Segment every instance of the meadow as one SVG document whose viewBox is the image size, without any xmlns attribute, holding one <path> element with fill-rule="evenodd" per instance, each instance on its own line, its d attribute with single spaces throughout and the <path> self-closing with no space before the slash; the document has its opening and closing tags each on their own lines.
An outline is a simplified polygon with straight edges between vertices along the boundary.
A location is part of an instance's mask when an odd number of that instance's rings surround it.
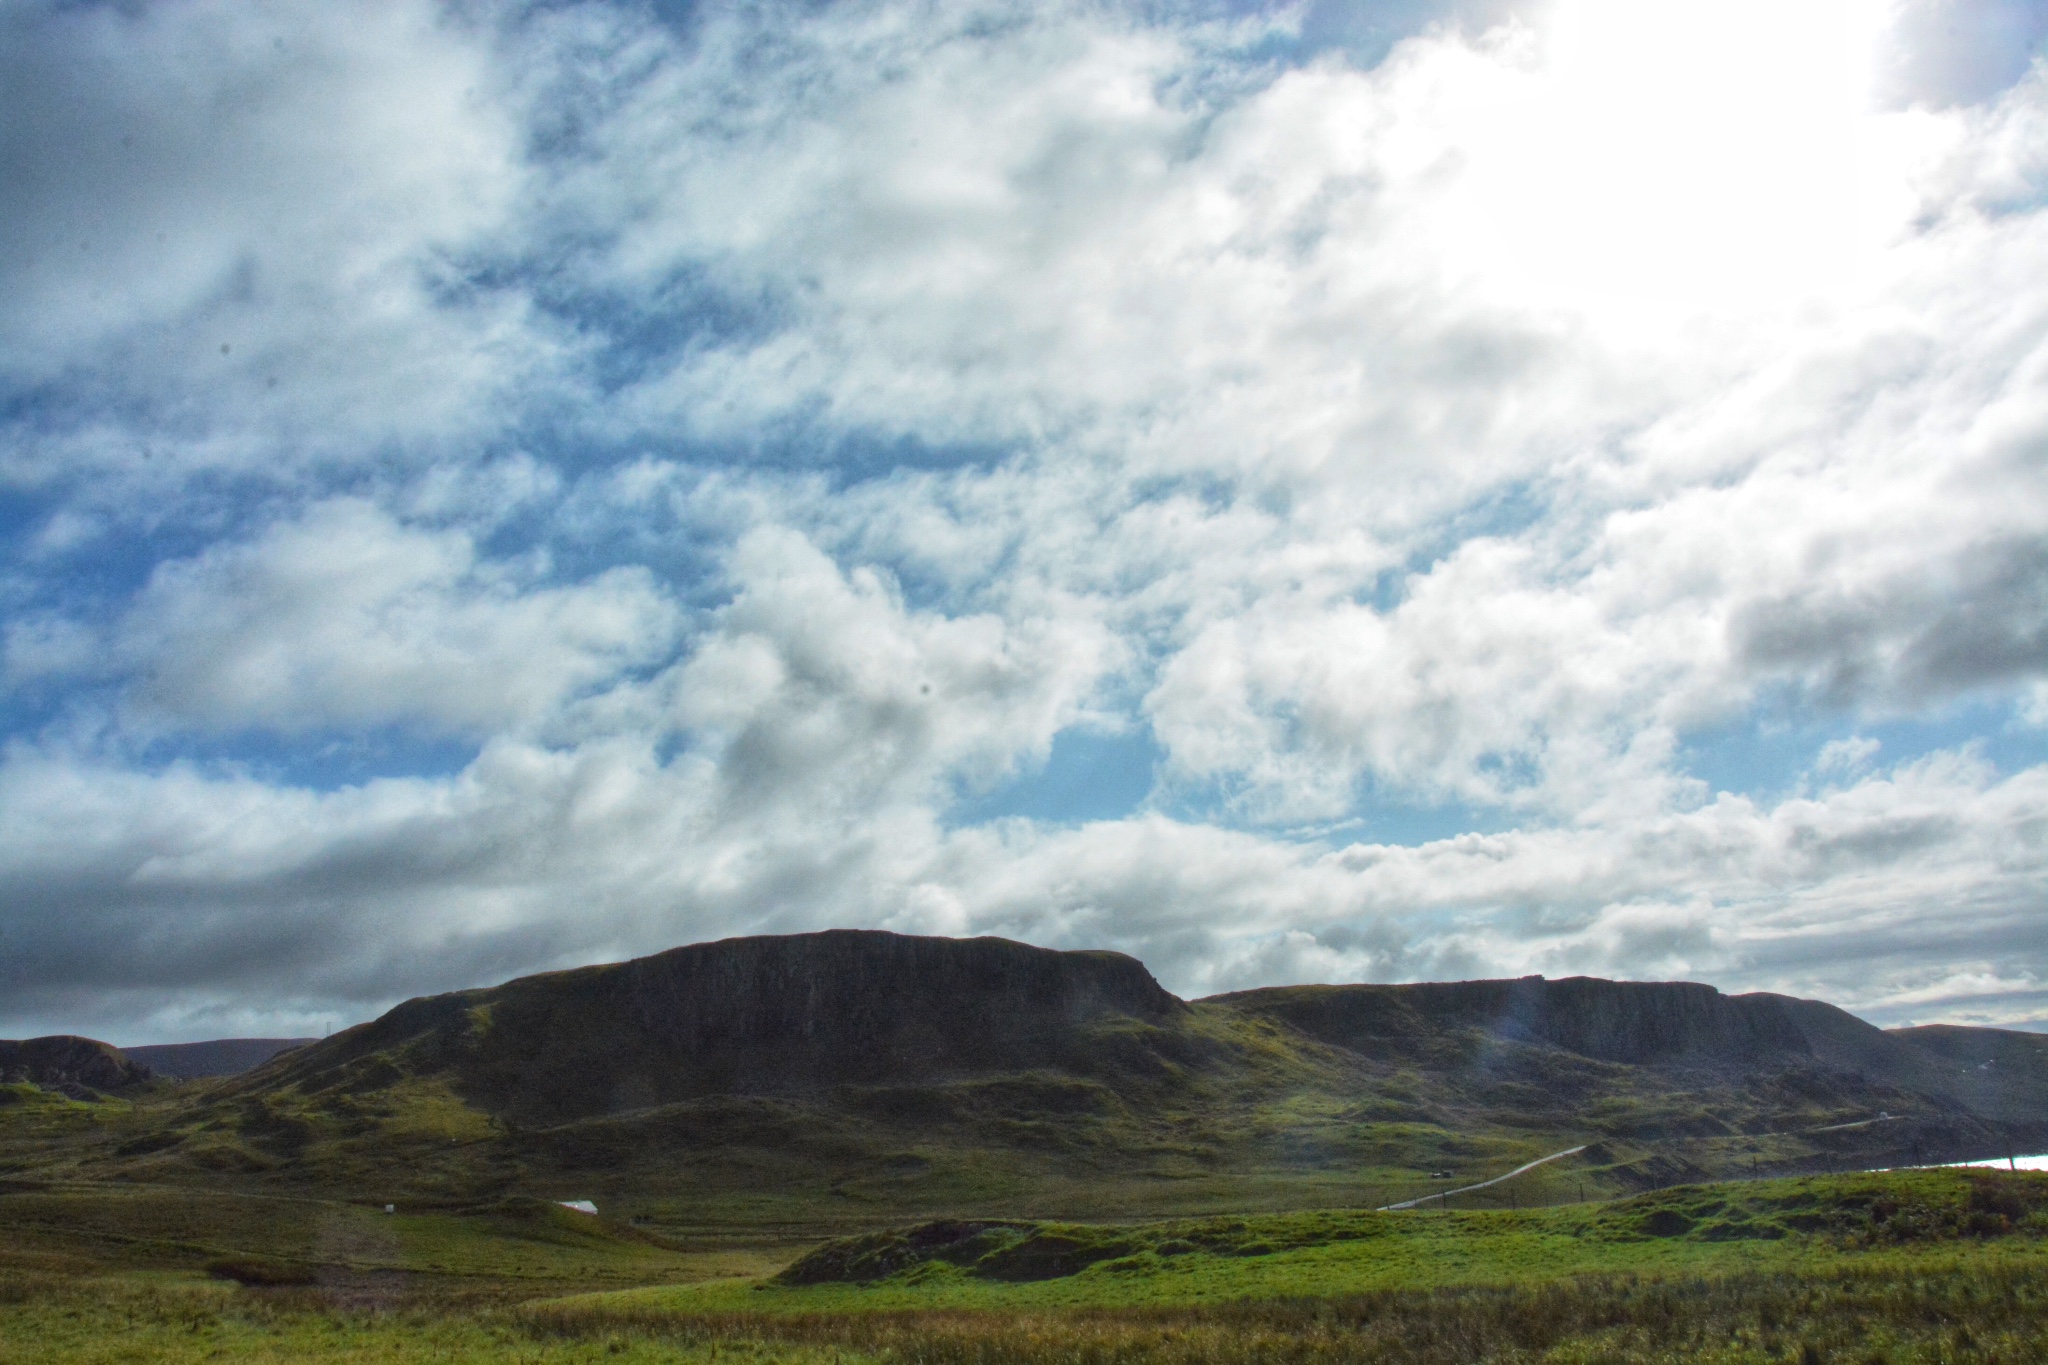
<svg viewBox="0 0 2048 1365">
<path fill-rule="evenodd" d="M 251 1362 L 688 1361 L 991 1365 L 1057 1360 L 1097 1365 L 1180 1365 L 1197 1361 L 1358 1362 L 2021 1361 L 2048 1359 L 2048 1175 L 1926 1171 L 1685 1186 L 1620 1200 L 1525 1210 L 1376 1213 L 1338 1210 L 1115 1223 L 958 1221 L 866 1233 L 821 1244 L 701 1244 L 523 1199 L 478 1209 L 395 1212 L 323 1201 L 143 1188 L 12 1188 L 0 1196 L 0 1362 Z"/>
</svg>

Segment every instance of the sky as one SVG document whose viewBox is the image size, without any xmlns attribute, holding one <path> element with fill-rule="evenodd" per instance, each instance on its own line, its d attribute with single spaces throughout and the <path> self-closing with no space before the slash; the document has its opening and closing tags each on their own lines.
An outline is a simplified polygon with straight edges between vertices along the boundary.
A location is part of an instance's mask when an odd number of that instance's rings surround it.
<svg viewBox="0 0 2048 1365">
<path fill-rule="evenodd" d="M 0 0 L 0 983 L 0 1035 L 76 1032 L 124 1043 L 324 1032 L 420 995 L 736 934 L 866 927 L 1131 952 L 1183 996 L 1270 984 L 1590 974 L 1822 997 L 1881 1024 L 2048 1022 L 2048 0 L 1313 0 L 980 0 L 698 4 Z"/>
</svg>

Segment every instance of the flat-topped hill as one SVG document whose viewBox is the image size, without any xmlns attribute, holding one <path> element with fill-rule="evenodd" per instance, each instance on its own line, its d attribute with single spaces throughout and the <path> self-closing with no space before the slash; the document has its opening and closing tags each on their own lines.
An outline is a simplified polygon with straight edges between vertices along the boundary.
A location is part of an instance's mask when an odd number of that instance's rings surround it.
<svg viewBox="0 0 2048 1365">
<path fill-rule="evenodd" d="M 1785 1172 L 1989 1156 L 2048 1145 L 2048 1051 L 2027 1037 L 1984 1030 L 1882 1031 L 1830 1005 L 1773 995 L 1725 995 L 1708 985 L 1572 979 L 1269 988 L 1184 1003 L 1127 955 L 863 931 L 731 939 L 409 1001 L 376 1019 L 233 1076 L 143 1091 L 131 1118 L 101 1124 L 76 1173 L 95 1179 L 263 1179 L 381 1198 L 663 1198 L 722 1218 L 825 1206 L 858 1227 L 884 1209 L 949 1217 L 1033 1208 L 1057 1216 L 1106 1217 L 1105 1198 L 1132 1212 L 1210 1209 L 1254 1200 L 1357 1201 L 1360 1181 L 1398 1188 L 1438 1171 L 1494 1173 L 1565 1148 L 1584 1151 L 1571 1177 L 1629 1190 L 1720 1173 Z"/>
<path fill-rule="evenodd" d="M 1134 959 L 1117 953 L 1050 950 L 995 938 L 958 939 L 838 930 L 701 943 L 626 962 L 537 975 L 490 987 L 414 999 L 368 1023 L 294 1050 L 229 1083 L 239 1091 L 362 1095 L 405 1079 L 436 1078 L 478 1111 L 530 1128 L 722 1097 L 823 1097 L 945 1116 L 958 1107 L 932 1099 L 936 1091 L 1004 1077 L 1035 1091 L 1039 1105 L 1141 1113 L 1164 1104 L 1244 1104 L 1257 1094 L 1369 1095 L 1402 1069 L 1434 1077 L 1435 1091 L 1408 1109 L 1417 1116 L 1509 1108 L 1561 1125 L 1618 1084 L 1634 1093 L 1685 1094 L 1729 1127 L 1755 1126 L 1788 1105 L 1967 1115 L 2004 1122 L 2038 1122 L 2036 1084 L 2048 1077 L 2048 1051 L 1997 1041 L 1995 1030 L 1885 1032 L 1829 1004 L 1770 994 L 1727 995 L 1706 984 L 1573 978 L 1265 988 L 1183 1003 Z M 1958 1063 L 1981 1052 L 2003 1070 Z"/>
<path fill-rule="evenodd" d="M 396 1062 L 407 1073 L 447 1072 L 460 1093 L 491 1110 L 534 1121 L 613 1112 L 714 1094 L 787 1094 L 831 1086 L 912 1083 L 1047 1068 L 1088 1074 L 1112 1063 L 1116 1026 L 1159 1027 L 1188 1012 L 1133 958 L 1110 952 L 1057 952 L 995 938 L 961 940 L 844 930 L 801 935 L 739 938 L 683 947 L 633 961 L 520 978 L 500 986 L 411 1000 L 374 1021 L 287 1055 L 258 1074 L 263 1083 L 322 1088 Z"/>
</svg>

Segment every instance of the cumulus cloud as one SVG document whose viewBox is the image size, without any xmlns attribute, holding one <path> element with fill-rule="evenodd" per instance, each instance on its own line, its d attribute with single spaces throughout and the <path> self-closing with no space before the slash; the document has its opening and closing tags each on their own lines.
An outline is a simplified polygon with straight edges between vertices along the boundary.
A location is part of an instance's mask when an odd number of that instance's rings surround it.
<svg viewBox="0 0 2048 1365">
<path fill-rule="evenodd" d="M 626 5 L 386 7 L 367 20 L 192 1 L 146 8 L 22 5 L 7 11 L 0 197 L 29 247 L 0 264 L 0 476 L 13 496 L 1 583 L 10 746 L 0 764 L 0 864 L 23 893 L 0 916 L 16 1018 L 97 1017 L 169 1034 L 198 1019 L 340 1020 L 406 993 L 733 932 L 857 924 L 1128 948 L 1188 992 L 1298 979 L 1596 971 L 1818 992 L 1885 1018 L 2017 1019 L 2040 1010 L 2041 782 L 2016 735 L 2048 714 L 2042 451 L 2048 448 L 2048 88 L 2030 7 L 1950 4 L 1460 4 L 1238 11 L 1009 3 L 714 6 L 672 27 Z M 1044 773 L 1077 728 L 1146 750 L 1158 782 L 1123 819 L 977 818 Z M 1743 728 L 1800 737 L 1770 792 L 1698 756 Z M 390 772 L 323 773 L 319 745 L 397 732 Z M 1406 808 L 1472 827 L 1404 844 L 1353 841 Z M 1935 746 L 1885 726 L 1960 714 L 1992 718 Z"/>
<path fill-rule="evenodd" d="M 1920 102 L 1947 105 L 1973 102 L 1995 94 L 2020 78 L 2048 35 L 2048 11 L 2028 0 L 1977 0 L 1972 4 L 1955 0 L 1910 0 L 1895 7 L 1879 66 L 1880 90 L 1889 98 L 1907 103 Z"/>
<path fill-rule="evenodd" d="M 125 708 L 142 728 L 297 731 L 404 723 L 467 734 L 524 729 L 551 718 L 566 699 L 635 665 L 659 659 L 675 636 L 675 611 L 641 568 L 616 568 L 572 585 L 527 587 L 515 566 L 482 561 L 466 532 L 407 528 L 367 502 L 339 498 L 315 506 L 247 542 L 217 544 L 196 557 L 160 563 L 101 649 L 88 654 L 76 641 L 87 632 L 73 623 L 35 622 L 10 643 L 10 669 L 18 675 L 110 665 L 130 675 Z"/>
<path fill-rule="evenodd" d="M 1889 1023 L 1936 1017 L 1951 994 L 1968 994 L 1977 1019 L 2027 1017 L 2048 967 L 2036 927 L 2048 785 L 2039 769 L 2003 779 L 1981 762 L 1940 756 L 1775 807 L 1728 795 L 1703 807 L 1583 828 L 1469 834 L 1416 846 L 1297 844 L 1152 816 L 1059 829 L 1020 820 L 945 832 L 904 803 L 865 813 L 805 808 L 803 836 L 742 809 L 709 765 L 656 762 L 645 749 L 601 744 L 570 753 L 501 742 L 457 778 L 388 780 L 321 796 L 180 769 L 151 777 L 17 751 L 0 781 L 0 867 L 22 888 L 3 924 L 15 1018 L 55 1020 L 67 1009 L 168 1027 L 237 1007 L 257 992 L 296 1027 L 403 995 L 528 968 L 657 949 L 679 937 L 813 928 L 854 921 L 915 932 L 1001 933 L 1056 946 L 1114 946 L 1142 954 L 1169 986 L 1190 995 L 1288 980 L 1436 978 L 1533 971 L 1681 977 L 1827 997 Z"/>
<path fill-rule="evenodd" d="M 1748 604 L 1733 624 L 1745 663 L 1796 674 L 1823 697 L 1840 704 L 1869 695 L 1906 705 L 2040 677 L 2048 660 L 2048 542 L 2030 540 L 1968 545 L 1955 559 L 1932 570 L 1924 564 L 1891 580 L 1850 586 L 1821 582 L 1806 584 L 1799 593 Z"/>
<path fill-rule="evenodd" d="M 1045 755 L 1054 734 L 1079 718 L 1114 646 L 1103 630 L 1083 617 L 1010 624 L 993 615 L 954 617 L 912 612 L 871 568 L 847 575 L 800 536 L 762 528 L 739 543 L 730 568 L 741 587 L 710 635 L 675 679 L 677 718 L 717 747 L 719 770 L 738 800 L 756 793 L 805 789 L 811 798 L 844 785 L 839 801 L 854 805 L 906 795 L 930 798 L 933 779 L 948 774 L 981 786 L 1003 775 L 1022 757 Z"/>
<path fill-rule="evenodd" d="M 491 288 L 470 263 L 521 192 L 520 123 L 482 33 L 430 4 L 393 4 L 359 16 L 185 0 L 160 6 L 12 4 L 0 19 L 0 78 L 9 112 L 0 125 L 0 204 L 15 241 L 0 268 L 0 373 L 18 398 L 0 432 L 0 461 L 13 481 L 62 484 L 83 465 L 131 477 L 142 456 L 180 471 L 221 468 L 257 476 L 307 458 L 355 463 L 393 445 L 431 448 L 498 425 L 511 385 L 543 373 L 563 343 L 531 318 L 523 291 Z"/>
</svg>

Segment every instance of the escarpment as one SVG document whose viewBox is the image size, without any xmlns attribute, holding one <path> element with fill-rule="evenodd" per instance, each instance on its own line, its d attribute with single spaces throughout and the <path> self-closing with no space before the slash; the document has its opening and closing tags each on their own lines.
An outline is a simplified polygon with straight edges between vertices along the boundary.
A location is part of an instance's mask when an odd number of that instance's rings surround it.
<svg viewBox="0 0 2048 1365">
<path fill-rule="evenodd" d="M 1051 950 L 1008 941 L 834 931 L 697 943 L 646 957 L 414 999 L 334 1037 L 287 1050 L 247 1072 L 163 1088 L 158 1132 L 108 1158 L 181 1178 L 221 1169 L 346 1185 L 369 1173 L 446 1198 L 521 1189 L 550 1172 L 584 1190 L 598 1177 L 708 1192 L 746 1186 L 759 1196 L 896 1200 L 928 1187 L 930 1210 L 943 1214 L 987 1184 L 1134 1180 L 1325 1179 L 1372 1166 L 1456 1167 L 1490 1141 L 1522 1151 L 1588 1150 L 1627 1188 L 1720 1170 L 1911 1162 L 1996 1152 L 2048 1136 L 2048 1045 L 1987 1030 L 1884 1031 L 1824 1003 L 1770 994 L 1727 995 L 1707 985 L 1570 978 L 1268 988 L 1182 1002 L 1124 954 Z"/>
<path fill-rule="evenodd" d="M 1828 1064 L 1852 1064 L 1905 1056 L 1907 1049 L 1875 1027 L 1829 1005 L 1768 994 L 1729 996 L 1710 986 L 1685 982 L 1625 982 L 1583 977 L 1552 980 L 1537 976 L 1518 979 L 1435 983 L 1268 988 L 1213 997 L 1212 1002 L 1273 1018 L 1323 1042 L 1366 1054 L 1409 1055 L 1462 1030 L 1513 1042 L 1548 1045 L 1590 1059 L 1635 1065 L 1693 1064 L 1740 1067 L 1803 1059 Z"/>
<path fill-rule="evenodd" d="M 523 978 L 496 987 L 412 1000 L 370 1023 L 288 1055 L 251 1078 L 316 1088 L 385 1053 L 409 1071 L 446 1070 L 466 1096 L 488 1108 L 537 1121 L 611 1112 L 715 1094 L 790 1094 L 837 1086 L 903 1084 L 1047 1067 L 1087 1075 L 1118 1047 L 1110 1033 L 1158 1032 L 1188 1010 L 1132 958 L 1112 952 L 1057 952 L 995 938 L 960 940 L 837 929 L 813 934 L 740 938 L 687 946 L 632 961 Z"/>
<path fill-rule="evenodd" d="M 1184 1003 L 1124 954 L 1049 950 L 995 938 L 954 939 L 842 930 L 730 939 L 408 1001 L 376 1019 L 217 1083 L 207 1103 L 276 1106 L 343 1133 L 442 1094 L 468 1112 L 472 1134 L 524 1135 L 552 1160 L 604 1163 L 631 1153 L 817 1143 L 882 1170 L 903 1144 L 1023 1146 L 1113 1165 L 1150 1150 L 1187 1162 L 1346 1162 L 1376 1141 L 1363 1128 L 1380 1119 L 1458 1133 L 1510 1128 L 1576 1137 L 1596 1129 L 1636 1137 L 1804 1130 L 1889 1115 L 1921 1126 L 1883 1129 L 1883 1141 L 1931 1152 L 1999 1142 L 1993 1129 L 2037 1124 L 2036 1089 L 2005 1080 L 2023 1061 L 2017 1051 L 1981 1071 L 1821 1003 L 1768 994 L 1726 995 L 1708 985 L 1571 978 L 1269 988 Z"/>
</svg>

